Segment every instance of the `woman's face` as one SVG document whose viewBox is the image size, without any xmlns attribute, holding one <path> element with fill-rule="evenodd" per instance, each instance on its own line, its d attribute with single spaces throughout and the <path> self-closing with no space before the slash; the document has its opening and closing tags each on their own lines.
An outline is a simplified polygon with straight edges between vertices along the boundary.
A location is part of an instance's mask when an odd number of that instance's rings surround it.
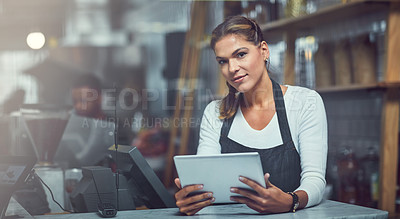
<svg viewBox="0 0 400 219">
<path fill-rule="evenodd" d="M 216 55 L 216 59 L 223 75 L 230 85 L 240 92 L 246 92 L 255 88 L 261 80 L 263 74 L 268 74 L 265 65 L 265 61 L 269 56 L 269 51 L 266 42 L 264 41 L 259 45 L 255 45 L 251 42 L 249 42 L 243 37 L 239 35 L 231 34 L 220 39 L 215 45 L 214 51 Z"/>
</svg>

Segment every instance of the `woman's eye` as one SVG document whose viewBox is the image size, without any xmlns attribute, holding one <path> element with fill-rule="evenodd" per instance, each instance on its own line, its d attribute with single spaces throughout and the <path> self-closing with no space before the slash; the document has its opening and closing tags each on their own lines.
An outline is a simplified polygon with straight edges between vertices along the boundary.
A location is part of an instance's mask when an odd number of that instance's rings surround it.
<svg viewBox="0 0 400 219">
<path fill-rule="evenodd" d="M 245 56 L 247 53 L 245 52 L 239 52 L 237 55 L 237 57 L 241 58 Z"/>
</svg>

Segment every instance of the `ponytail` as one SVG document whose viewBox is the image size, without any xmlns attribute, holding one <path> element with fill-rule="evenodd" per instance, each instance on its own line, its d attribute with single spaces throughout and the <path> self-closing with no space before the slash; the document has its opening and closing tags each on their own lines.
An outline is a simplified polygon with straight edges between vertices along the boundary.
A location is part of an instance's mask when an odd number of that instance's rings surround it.
<svg viewBox="0 0 400 219">
<path fill-rule="evenodd" d="M 219 119 L 228 119 L 232 117 L 236 112 L 238 107 L 239 101 L 239 95 L 237 95 L 237 90 L 227 82 L 226 83 L 229 89 L 229 93 L 222 99 L 221 104 L 219 109 L 220 113 Z"/>
</svg>

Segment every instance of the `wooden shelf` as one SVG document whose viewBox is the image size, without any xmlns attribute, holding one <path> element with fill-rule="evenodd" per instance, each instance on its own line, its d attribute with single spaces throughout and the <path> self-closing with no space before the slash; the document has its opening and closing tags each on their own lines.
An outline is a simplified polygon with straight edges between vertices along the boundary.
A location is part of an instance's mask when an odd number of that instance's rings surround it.
<svg viewBox="0 0 400 219">
<path fill-rule="evenodd" d="M 266 39 L 273 41 L 278 38 L 282 39 L 282 33 L 289 31 L 297 32 L 299 30 L 304 30 L 316 28 L 318 26 L 325 25 L 330 23 L 343 21 L 344 22 L 349 19 L 357 17 L 364 14 L 371 13 L 378 11 L 388 11 L 391 2 L 394 2 L 394 0 L 362 0 L 358 1 L 348 3 L 336 5 L 322 9 L 314 13 L 297 17 L 281 19 L 280 20 L 260 25 L 260 27 L 264 33 Z"/>
<path fill-rule="evenodd" d="M 387 88 L 400 88 L 400 81 L 394 81 L 392 82 L 380 82 L 379 85 L 380 87 Z"/>
<path fill-rule="evenodd" d="M 316 91 L 320 93 L 324 93 L 341 92 L 351 91 L 362 90 L 371 89 L 375 89 L 379 88 L 379 86 L 378 84 L 362 85 L 358 85 L 354 84 L 352 85 L 340 86 L 336 86 L 320 88 L 316 88 Z"/>
<path fill-rule="evenodd" d="M 280 32 L 286 30 L 309 28 L 328 23 L 332 22 L 336 22 L 341 20 L 345 21 L 353 17 L 357 17 L 360 15 L 371 12 L 382 10 L 388 10 L 390 4 L 394 0 L 363 0 L 342 4 L 336 5 L 322 9 L 314 13 L 297 17 L 283 19 L 265 24 L 259 26 L 263 31 L 268 32 L 276 31 Z"/>
<path fill-rule="evenodd" d="M 397 82 L 381 82 L 374 84 L 361 85 L 355 84 L 344 86 L 336 86 L 320 88 L 316 88 L 316 91 L 320 92 L 318 93 L 323 93 L 342 92 L 350 91 L 363 90 L 379 89 L 394 88 L 400 88 L 400 81 L 395 81 Z"/>
</svg>

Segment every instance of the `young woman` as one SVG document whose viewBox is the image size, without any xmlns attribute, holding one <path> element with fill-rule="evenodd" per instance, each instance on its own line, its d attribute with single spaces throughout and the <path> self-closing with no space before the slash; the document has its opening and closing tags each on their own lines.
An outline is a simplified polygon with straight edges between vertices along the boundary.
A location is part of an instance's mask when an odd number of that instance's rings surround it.
<svg viewBox="0 0 400 219">
<path fill-rule="evenodd" d="M 227 19 L 213 30 L 211 44 L 221 71 L 227 82 L 229 93 L 223 100 L 211 102 L 205 109 L 200 130 L 200 138 L 197 154 L 211 154 L 241 152 L 259 152 L 265 176 L 266 188 L 249 179 L 241 176 L 239 180 L 253 188 L 255 192 L 237 188 L 231 188 L 232 200 L 242 203 L 259 212 L 266 213 L 293 212 L 297 209 L 316 205 L 321 201 L 326 183 L 325 178 L 327 151 L 327 124 L 324 106 L 321 97 L 314 91 L 296 86 L 280 85 L 269 78 L 267 67 L 270 53 L 259 26 L 253 20 L 240 16 L 235 16 Z M 175 179 L 175 183 L 180 189 L 175 195 L 180 211 L 188 215 L 192 215 L 215 201 L 211 192 L 192 196 L 187 196 L 191 192 L 202 189 L 202 185 L 192 185 L 181 188 L 179 179 Z"/>
</svg>

